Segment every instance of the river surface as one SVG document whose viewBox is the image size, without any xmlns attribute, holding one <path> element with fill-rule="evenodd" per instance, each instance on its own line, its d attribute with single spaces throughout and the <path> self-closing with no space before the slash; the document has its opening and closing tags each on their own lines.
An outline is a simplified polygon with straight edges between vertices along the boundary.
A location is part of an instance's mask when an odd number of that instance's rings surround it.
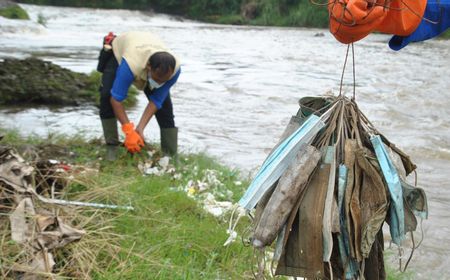
<svg viewBox="0 0 450 280">
<path fill-rule="evenodd" d="M 224 26 L 200 23 L 173 17 L 132 11 L 62 8 L 22 5 L 30 15 L 31 21 L 17 21 L 0 18 L 0 58 L 33 56 L 48 60 L 75 71 L 88 73 L 95 69 L 96 61 L 102 38 L 109 30 L 118 33 L 130 30 L 145 30 L 157 32 L 182 61 L 182 74 L 172 93 L 177 126 L 180 130 L 179 140 L 182 151 L 203 151 L 228 165 L 239 169 L 245 174 L 255 171 L 277 141 L 289 119 L 298 109 L 297 101 L 300 97 L 338 91 L 346 46 L 337 42 L 327 30 L 316 29 Z M 408 46 L 400 52 L 391 51 L 387 45 L 388 35 L 372 35 L 355 44 L 357 102 L 360 107 L 379 130 L 411 156 L 418 166 L 418 182 L 427 192 L 431 217 L 422 224 L 426 237 L 410 264 L 414 279 L 450 279 L 450 120 L 450 41 L 433 40 Z M 1 108 L 0 121 L 4 127 L 18 129 L 23 135 L 34 134 L 44 136 L 50 133 L 83 134 L 87 137 L 101 137 L 101 128 L 96 107 L 81 107 L 62 108 Z M 145 133 L 147 140 L 159 141 L 159 132 L 156 121 L 152 120 Z M 136 122 L 147 102 L 142 93 L 137 106 L 130 111 L 130 118 Z M 344 92 L 351 94 L 351 71 L 347 71 Z M 45 26 L 37 23 L 39 18 L 45 20 Z"/>
</svg>

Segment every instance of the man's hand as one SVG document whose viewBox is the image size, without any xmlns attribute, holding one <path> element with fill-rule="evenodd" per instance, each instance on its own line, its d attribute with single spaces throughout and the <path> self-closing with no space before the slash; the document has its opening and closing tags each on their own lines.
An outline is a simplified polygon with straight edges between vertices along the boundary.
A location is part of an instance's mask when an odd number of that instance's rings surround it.
<svg viewBox="0 0 450 280">
<path fill-rule="evenodd" d="M 145 140 L 143 130 L 138 127 L 140 126 L 136 127 L 135 131 L 136 131 L 144 142 L 145 144 Z"/>
<path fill-rule="evenodd" d="M 130 122 L 131 123 L 126 123 L 122 125 L 122 130 L 125 134 L 126 138 L 124 144 L 128 151 L 132 153 L 139 152 L 144 145 L 144 142 L 142 138 L 136 131 L 134 128 L 134 124 Z"/>
</svg>

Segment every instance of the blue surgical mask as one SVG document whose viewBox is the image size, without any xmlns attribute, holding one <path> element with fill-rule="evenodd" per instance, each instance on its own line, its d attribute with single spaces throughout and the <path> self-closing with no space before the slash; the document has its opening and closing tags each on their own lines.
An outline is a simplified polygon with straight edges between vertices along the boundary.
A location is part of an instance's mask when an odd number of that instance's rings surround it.
<svg viewBox="0 0 450 280">
<path fill-rule="evenodd" d="M 154 80 L 150 77 L 152 76 L 148 76 L 148 82 L 150 86 L 151 89 L 157 89 L 164 85 L 164 83 L 159 84 Z"/>
</svg>

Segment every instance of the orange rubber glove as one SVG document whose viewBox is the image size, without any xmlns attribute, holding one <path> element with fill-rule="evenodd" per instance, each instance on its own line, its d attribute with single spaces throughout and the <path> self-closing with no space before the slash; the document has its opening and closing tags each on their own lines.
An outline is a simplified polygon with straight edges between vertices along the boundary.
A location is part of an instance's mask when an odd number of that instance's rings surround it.
<svg viewBox="0 0 450 280">
<path fill-rule="evenodd" d="M 134 124 L 130 122 L 122 125 L 122 130 L 125 134 L 125 140 L 124 144 L 128 151 L 132 153 L 139 152 L 140 152 L 142 146 L 143 148 L 144 146 L 144 142 L 140 135 L 136 132 L 134 128 Z"/>
</svg>

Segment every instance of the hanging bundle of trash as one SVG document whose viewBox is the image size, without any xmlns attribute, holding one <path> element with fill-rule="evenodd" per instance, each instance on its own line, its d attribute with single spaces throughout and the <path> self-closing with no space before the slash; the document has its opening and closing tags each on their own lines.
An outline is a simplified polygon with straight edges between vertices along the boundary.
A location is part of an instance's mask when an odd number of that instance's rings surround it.
<svg viewBox="0 0 450 280">
<path fill-rule="evenodd" d="M 428 211 L 426 197 L 423 190 L 407 183 L 406 177 L 416 169 L 409 157 L 379 132 L 359 109 L 354 100 L 340 95 L 325 97 L 307 97 L 300 99 L 300 108 L 296 116 L 292 117 L 281 138 L 260 168 L 238 205 L 249 211 L 255 209 L 251 242 L 256 249 L 263 249 L 275 242 L 273 260 L 277 265 L 275 274 L 318 279 L 385 279 L 383 252 L 384 247 L 382 227 L 385 221 L 389 226 L 392 242 L 401 246 L 406 233 L 415 231 L 418 218 L 427 218 Z"/>
</svg>

